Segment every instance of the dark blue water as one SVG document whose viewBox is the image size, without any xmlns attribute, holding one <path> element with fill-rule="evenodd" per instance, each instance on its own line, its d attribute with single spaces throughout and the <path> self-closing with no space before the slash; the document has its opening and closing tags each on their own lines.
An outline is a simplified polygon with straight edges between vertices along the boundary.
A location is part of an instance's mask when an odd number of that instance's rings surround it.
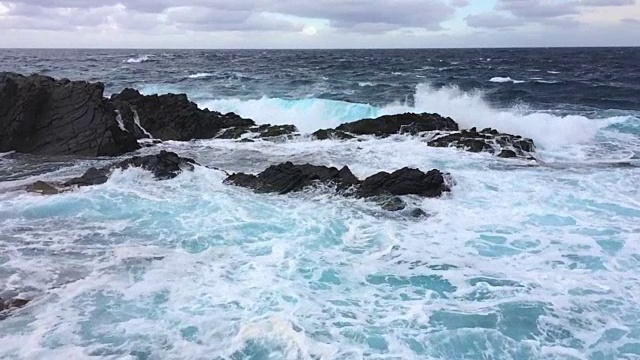
<svg viewBox="0 0 640 360">
<path fill-rule="evenodd" d="M 145 93 L 186 92 L 200 107 L 237 112 L 260 123 L 292 123 L 305 133 L 361 118 L 405 112 L 437 112 L 455 119 L 464 127 L 489 127 L 534 138 L 542 166 L 454 149 L 426 147 L 423 137 L 399 136 L 359 141 L 316 141 L 304 136 L 287 142 L 215 140 L 167 143 L 140 151 L 148 154 L 162 148 L 195 158 L 199 163 L 231 171 L 259 172 L 271 164 L 287 161 L 349 167 L 360 177 L 407 166 L 448 171 L 457 184 L 443 199 L 404 199 L 431 214 L 428 219 L 413 222 L 362 201 L 328 196 L 320 190 L 287 196 L 258 194 L 223 184 L 224 172 L 202 167 L 161 183 L 139 168 L 116 172 L 106 184 L 48 197 L 25 193 L 21 187 L 36 180 L 61 180 L 81 173 L 89 166 L 106 160 L 32 157 L 14 154 L 0 154 L 0 297 L 21 296 L 34 299 L 25 309 L 0 322 L 0 358 L 15 359 L 411 359 L 640 359 L 640 48 L 601 48 L 595 49 L 347 50 L 298 51 L 130 50 L 0 50 L 0 71 L 35 72 L 72 79 L 105 82 L 107 94 L 132 86 Z"/>
</svg>

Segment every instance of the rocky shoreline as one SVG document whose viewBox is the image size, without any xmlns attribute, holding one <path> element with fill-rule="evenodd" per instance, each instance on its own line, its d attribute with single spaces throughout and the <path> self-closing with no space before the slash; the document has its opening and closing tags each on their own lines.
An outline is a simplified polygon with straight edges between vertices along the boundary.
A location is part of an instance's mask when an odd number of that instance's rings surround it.
<svg viewBox="0 0 640 360">
<path fill-rule="evenodd" d="M 104 84 L 80 81 L 60 80 L 41 75 L 26 76 L 5 72 L 0 74 L 0 152 L 13 152 L 38 155 L 68 155 L 80 157 L 106 157 L 119 156 L 166 141 L 187 141 L 198 139 L 231 139 L 244 142 L 267 140 L 284 141 L 305 136 L 293 125 L 261 125 L 233 113 L 224 114 L 207 109 L 201 109 L 183 94 L 143 95 L 135 89 L 126 89 L 108 98 L 104 97 Z M 390 173 L 380 172 L 360 180 L 345 166 L 340 169 L 319 164 L 298 164 L 284 162 L 270 167 L 257 174 L 229 173 L 224 183 L 262 193 L 287 194 L 315 187 L 337 196 L 345 196 L 375 202 L 387 211 L 405 210 L 407 205 L 401 197 L 408 195 L 426 198 L 435 198 L 451 192 L 454 181 L 448 173 L 435 169 L 425 172 L 419 169 L 403 168 Z M 335 128 L 319 130 L 310 135 L 311 141 L 355 141 L 399 135 L 419 137 L 427 147 L 452 147 L 471 152 L 487 152 L 502 158 L 534 159 L 535 147 L 533 140 L 516 135 L 502 133 L 494 129 L 461 129 L 453 119 L 436 114 L 407 113 L 345 123 Z M 36 182 L 26 187 L 26 191 L 48 195 L 54 195 L 80 187 L 105 183 L 114 170 L 136 167 L 150 171 L 157 180 L 171 179 L 198 166 L 197 161 L 163 150 L 154 155 L 133 156 L 101 168 L 90 167 L 83 175 L 60 183 Z M 0 318 L 27 304 L 27 299 L 0 301 Z M 406 211 L 410 217 L 418 218 L 428 216 L 423 209 L 413 208 Z"/>
</svg>

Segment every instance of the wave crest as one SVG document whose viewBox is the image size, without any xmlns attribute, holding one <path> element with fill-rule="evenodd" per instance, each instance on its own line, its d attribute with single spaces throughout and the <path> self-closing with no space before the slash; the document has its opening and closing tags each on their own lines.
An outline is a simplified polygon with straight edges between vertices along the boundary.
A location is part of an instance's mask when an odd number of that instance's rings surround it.
<svg viewBox="0 0 640 360">
<path fill-rule="evenodd" d="M 151 57 L 154 55 L 142 55 L 135 58 L 129 58 L 129 59 L 124 61 L 124 62 L 129 63 L 141 63 L 151 61 Z"/>
<path fill-rule="evenodd" d="M 552 113 L 533 111 L 525 107 L 497 108 L 493 107 L 485 100 L 482 91 L 464 92 L 456 86 L 449 86 L 436 89 L 428 84 L 417 85 L 414 97 L 414 106 L 403 103 L 396 103 L 378 107 L 373 105 L 315 98 L 299 99 L 287 99 L 263 97 L 259 99 L 246 100 L 236 99 L 220 99 L 199 102 L 202 107 L 224 112 L 234 112 L 242 116 L 251 118 L 260 123 L 283 124 L 294 124 L 303 132 L 309 133 L 322 128 L 335 127 L 342 123 L 363 119 L 408 112 L 432 112 L 451 117 L 464 128 L 476 127 L 481 128 L 490 127 L 506 132 L 533 138 L 541 147 L 556 147 L 585 142 L 592 140 L 599 130 L 623 120 L 623 116 L 604 119 L 591 119 L 577 115 L 560 116 Z"/>
</svg>

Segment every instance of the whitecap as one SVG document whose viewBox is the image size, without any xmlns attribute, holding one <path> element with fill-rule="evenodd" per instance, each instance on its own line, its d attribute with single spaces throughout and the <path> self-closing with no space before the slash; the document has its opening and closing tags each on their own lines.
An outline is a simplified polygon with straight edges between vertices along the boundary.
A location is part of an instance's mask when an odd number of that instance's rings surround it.
<svg viewBox="0 0 640 360">
<path fill-rule="evenodd" d="M 151 61 L 151 57 L 154 55 L 141 55 L 141 56 L 133 58 L 128 58 L 130 59 L 124 61 L 122 62 L 129 63 L 141 63 Z"/>
<path fill-rule="evenodd" d="M 505 83 L 510 82 L 516 84 L 523 83 L 526 81 L 516 80 L 515 80 L 509 77 L 494 77 L 489 80 L 490 82 L 501 83 Z"/>
<path fill-rule="evenodd" d="M 194 79 L 211 77 L 215 75 L 211 73 L 207 73 L 201 72 L 203 73 L 198 73 L 187 76 L 187 78 Z"/>
</svg>

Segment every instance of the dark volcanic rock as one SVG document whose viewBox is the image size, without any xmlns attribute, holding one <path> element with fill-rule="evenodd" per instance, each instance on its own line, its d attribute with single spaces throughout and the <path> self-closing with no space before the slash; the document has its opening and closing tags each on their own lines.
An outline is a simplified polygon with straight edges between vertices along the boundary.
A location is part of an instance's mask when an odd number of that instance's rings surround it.
<svg viewBox="0 0 640 360">
<path fill-rule="evenodd" d="M 436 114 L 422 113 L 424 114 L 404 113 L 406 114 L 390 115 L 384 116 L 374 119 L 365 119 L 340 125 L 334 130 L 338 130 L 358 135 L 365 135 L 386 136 L 399 133 L 404 133 L 415 134 L 427 131 L 454 131 L 458 130 L 458 124 L 450 118 L 446 118 Z"/>
<path fill-rule="evenodd" d="M 32 184 L 27 187 L 27 191 L 31 192 L 38 193 L 45 195 L 51 195 L 60 193 L 61 191 L 52 185 L 43 181 L 36 181 L 36 182 Z"/>
<path fill-rule="evenodd" d="M 81 81 L 57 80 L 50 77 L 39 75 L 23 76 L 18 74 L 2 72 L 0 76 L 0 152 L 15 151 L 25 153 L 56 155 L 108 156 L 121 154 L 140 148 L 132 134 L 120 128 L 116 119 L 115 109 L 103 98 L 104 85 L 100 83 L 93 84 Z"/>
<path fill-rule="evenodd" d="M 21 308 L 27 305 L 31 300 L 17 298 L 13 298 L 6 300 L 0 299 L 0 321 L 10 315 L 11 311 Z"/>
<path fill-rule="evenodd" d="M 457 147 L 472 152 L 480 152 L 484 151 L 492 153 L 498 153 L 502 158 L 513 157 L 530 158 L 530 153 L 535 151 L 535 147 L 533 140 L 515 135 L 501 133 L 494 129 L 488 128 L 478 132 L 473 128 L 468 130 L 437 136 L 428 142 L 428 146 L 439 147 Z"/>
<path fill-rule="evenodd" d="M 215 137 L 221 139 L 238 139 L 246 134 L 254 134 L 254 136 L 261 138 L 283 137 L 298 132 L 298 129 L 292 125 L 276 125 L 264 124 L 266 125 L 254 126 L 242 126 L 225 129 L 217 134 Z"/>
<path fill-rule="evenodd" d="M 354 139 L 354 136 L 339 130 L 329 129 L 324 129 L 316 131 L 312 134 L 316 139 L 321 140 L 334 139 L 345 140 Z"/>
<path fill-rule="evenodd" d="M 259 192 L 275 192 L 283 194 L 300 190 L 316 183 L 334 183 L 343 187 L 359 183 L 359 181 L 346 166 L 339 170 L 333 167 L 317 166 L 308 164 L 300 165 L 295 165 L 290 162 L 286 162 L 278 165 L 271 166 L 261 173 L 257 175 L 249 175 L 241 173 L 231 175 L 224 182 L 238 186 L 250 188 Z"/>
<path fill-rule="evenodd" d="M 101 168 L 90 168 L 80 177 L 71 179 L 64 184 L 66 186 L 87 186 L 101 184 L 106 182 L 113 169 L 119 168 L 124 169 L 131 167 L 138 167 L 152 172 L 155 178 L 162 180 L 174 178 L 185 168 L 189 170 L 193 170 L 193 165 L 197 163 L 193 159 L 183 158 L 172 152 L 163 151 L 156 155 L 137 156 L 127 159 L 113 165 Z"/>
<path fill-rule="evenodd" d="M 337 193 L 348 196 L 353 195 L 362 198 L 366 198 L 376 202 L 385 210 L 396 211 L 404 209 L 407 205 L 397 196 L 408 195 L 416 195 L 424 197 L 437 197 L 451 190 L 445 179 L 445 175 L 435 169 L 425 173 L 417 169 L 403 168 L 392 173 L 380 172 L 362 181 L 355 177 L 348 167 L 344 167 L 340 170 L 334 167 L 316 166 L 308 164 L 300 165 L 295 165 L 290 162 L 286 162 L 278 165 L 274 165 L 257 175 L 239 173 L 228 176 L 225 183 L 252 189 L 258 192 L 273 192 L 283 194 L 300 191 L 307 187 L 320 184 L 335 185 Z"/>
<path fill-rule="evenodd" d="M 405 167 L 390 174 L 386 172 L 380 172 L 365 179 L 362 183 L 357 192 L 358 196 L 365 197 L 372 197 L 386 194 L 395 195 L 417 195 L 425 197 L 437 197 L 442 195 L 442 193 L 450 191 L 449 187 L 446 183 L 443 175 L 440 171 L 435 169 L 425 173 L 417 169 L 413 169 Z"/>
<path fill-rule="evenodd" d="M 113 95 L 109 101 L 120 113 L 126 128 L 132 133 L 137 134 L 138 138 L 144 137 L 145 133 L 149 133 L 154 138 L 165 140 L 176 140 L 185 141 L 195 139 L 205 139 L 214 138 L 222 129 L 234 127 L 248 127 L 256 124 L 252 120 L 243 118 L 233 113 L 224 114 L 206 109 L 202 110 L 194 103 L 188 100 L 186 94 L 142 95 L 137 90 L 125 89 L 119 94 Z"/>
</svg>

